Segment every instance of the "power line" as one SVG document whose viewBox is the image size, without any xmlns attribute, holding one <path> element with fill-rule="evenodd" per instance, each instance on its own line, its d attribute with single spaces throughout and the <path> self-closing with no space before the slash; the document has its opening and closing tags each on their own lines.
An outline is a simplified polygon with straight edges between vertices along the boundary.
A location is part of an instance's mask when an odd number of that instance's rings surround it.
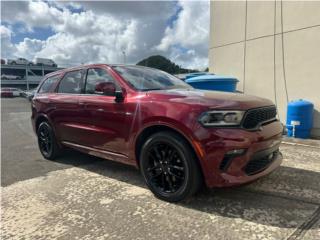
<svg viewBox="0 0 320 240">
<path fill-rule="evenodd" d="M 274 44 L 273 59 L 274 71 L 273 70 L 274 85 L 273 83 L 274 87 L 274 92 L 275 102 L 277 106 L 277 102 L 276 85 L 276 0 L 274 0 L 274 35 L 273 40 L 274 38 Z"/>
<path fill-rule="evenodd" d="M 284 44 L 284 39 L 283 22 L 283 1 L 281 0 L 281 33 L 282 49 L 282 62 L 283 74 L 285 90 L 287 103 L 288 105 L 289 99 L 289 98 L 287 86 L 286 74 L 285 63 L 285 55 L 284 51 L 285 53 Z"/>
<path fill-rule="evenodd" d="M 243 66 L 244 64 L 243 75 L 243 93 L 245 92 L 245 88 L 246 72 L 246 52 L 247 36 L 247 0 L 246 0 L 245 11 L 245 31 L 244 48 L 244 61 Z"/>
<path fill-rule="evenodd" d="M 273 73 L 274 81 L 274 85 L 273 83 L 274 88 L 274 92 L 275 104 L 277 107 L 278 109 L 277 97 L 277 93 L 276 76 L 276 15 L 276 4 L 277 0 L 274 0 L 274 50 L 273 54 L 274 60 L 273 58 L 274 68 Z M 281 123 L 281 121 L 280 116 L 278 113 L 278 116 Z"/>
<path fill-rule="evenodd" d="M 320 27 L 320 24 L 316 24 L 311 26 L 299 28 L 291 30 L 283 31 L 283 34 L 291 33 L 294 32 L 308 29 L 312 28 L 316 28 Z M 244 40 L 242 40 L 240 41 L 230 42 L 225 44 L 219 45 L 212 47 L 209 48 L 210 50 L 232 45 L 237 44 L 244 42 Z M 257 40 L 262 38 L 271 37 L 275 34 L 268 34 L 266 35 L 259 36 L 257 37 L 247 38 L 246 42 L 247 41 L 252 41 Z M 276 35 L 281 35 L 281 31 L 280 33 L 276 33 Z"/>
</svg>

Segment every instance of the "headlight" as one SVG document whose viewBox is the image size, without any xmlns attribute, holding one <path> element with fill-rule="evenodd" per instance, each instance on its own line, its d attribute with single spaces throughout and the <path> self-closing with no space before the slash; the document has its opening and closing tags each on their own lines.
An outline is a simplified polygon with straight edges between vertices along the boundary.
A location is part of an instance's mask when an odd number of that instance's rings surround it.
<svg viewBox="0 0 320 240">
<path fill-rule="evenodd" d="M 229 110 L 231 111 L 209 111 L 204 113 L 200 116 L 199 121 L 203 126 L 239 126 L 243 117 L 244 113 L 244 111 L 235 111 Z"/>
</svg>

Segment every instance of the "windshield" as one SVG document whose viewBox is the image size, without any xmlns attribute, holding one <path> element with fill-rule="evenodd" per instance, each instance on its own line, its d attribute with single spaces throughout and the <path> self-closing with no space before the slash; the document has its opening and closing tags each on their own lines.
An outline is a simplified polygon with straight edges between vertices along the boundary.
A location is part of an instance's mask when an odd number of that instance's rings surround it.
<svg viewBox="0 0 320 240">
<path fill-rule="evenodd" d="M 141 91 L 156 90 L 173 89 L 182 88 L 186 89 L 187 88 L 193 88 L 181 80 L 165 72 L 155 69 L 145 67 L 127 66 L 113 66 L 113 69 L 117 71 L 131 86 L 137 90 Z"/>
</svg>

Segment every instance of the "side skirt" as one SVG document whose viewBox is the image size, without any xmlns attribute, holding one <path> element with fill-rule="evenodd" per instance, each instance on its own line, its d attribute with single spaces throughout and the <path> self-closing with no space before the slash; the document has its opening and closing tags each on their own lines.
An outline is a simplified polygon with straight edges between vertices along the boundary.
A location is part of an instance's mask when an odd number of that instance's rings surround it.
<svg viewBox="0 0 320 240">
<path fill-rule="evenodd" d="M 129 160 L 128 156 L 124 155 L 125 154 L 116 153 L 104 150 L 94 148 L 78 144 L 73 143 L 66 141 L 62 141 L 61 143 L 66 146 L 84 153 L 94 156 L 102 158 L 119 162 L 129 165 L 137 166 L 133 162 Z"/>
</svg>

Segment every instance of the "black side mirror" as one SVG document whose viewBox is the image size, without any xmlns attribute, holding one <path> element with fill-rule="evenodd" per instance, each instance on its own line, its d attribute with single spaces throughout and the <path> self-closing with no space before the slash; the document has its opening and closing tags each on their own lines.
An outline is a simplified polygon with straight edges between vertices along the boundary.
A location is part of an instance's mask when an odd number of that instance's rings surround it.
<svg viewBox="0 0 320 240">
<path fill-rule="evenodd" d="M 116 92 L 115 90 L 115 101 L 118 102 L 118 103 L 123 101 L 124 100 L 124 96 L 122 91 L 121 90 L 117 90 Z"/>
</svg>

